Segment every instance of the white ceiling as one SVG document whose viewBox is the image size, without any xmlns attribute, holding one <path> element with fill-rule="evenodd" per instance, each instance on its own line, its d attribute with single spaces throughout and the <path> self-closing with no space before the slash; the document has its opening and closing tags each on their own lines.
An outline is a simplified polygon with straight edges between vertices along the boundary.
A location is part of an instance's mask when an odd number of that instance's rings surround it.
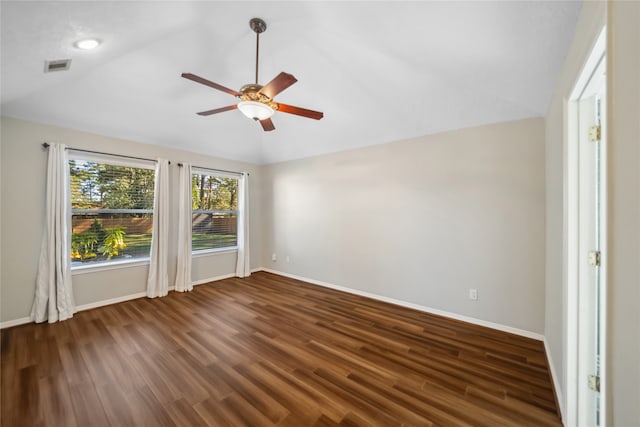
<svg viewBox="0 0 640 427">
<path fill-rule="evenodd" d="M 257 163 L 268 163 L 316 155 L 477 125 L 544 115 L 573 35 L 581 1 L 364 2 L 215 2 L 211 1 L 147 2 L 108 1 L 56 2 L 1 1 L 2 114 L 20 118 L 221 157 Z M 276 97 L 277 101 L 324 112 L 324 119 L 317 121 L 279 112 L 272 118 L 277 130 L 267 133 L 237 110 L 202 118 L 194 113 L 235 103 L 234 97 L 179 77 L 182 72 L 191 72 L 236 90 L 254 80 L 255 36 L 247 22 L 255 16 L 265 19 L 268 29 L 260 38 L 260 83 L 265 84 L 283 70 L 294 75 L 299 81 Z M 44 60 L 72 58 L 70 71 L 44 73 Z M 85 36 L 99 37 L 104 43 L 93 51 L 79 51 L 72 43 Z"/>
</svg>

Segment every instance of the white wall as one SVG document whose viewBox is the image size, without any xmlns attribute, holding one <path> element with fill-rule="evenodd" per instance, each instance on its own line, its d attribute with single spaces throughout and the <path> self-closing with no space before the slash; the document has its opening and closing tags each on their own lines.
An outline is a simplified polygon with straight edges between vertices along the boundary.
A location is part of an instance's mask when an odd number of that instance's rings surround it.
<svg viewBox="0 0 640 427">
<path fill-rule="evenodd" d="M 536 333 L 542 333 L 544 322 L 544 128 L 542 119 L 530 119 L 462 130 L 306 159 L 269 165 L 263 169 L 263 266 L 271 269 Z M 467 295 L 470 287 L 478 288 L 479 300 L 470 302 Z M 270 260 L 273 252 L 279 257 L 275 263 Z"/>
<path fill-rule="evenodd" d="M 171 162 L 172 193 L 170 231 L 177 241 L 177 230 L 175 226 L 177 215 L 177 190 L 178 162 L 188 162 L 198 166 L 250 172 L 252 185 L 250 189 L 251 219 L 250 227 L 252 268 L 259 268 L 261 259 L 260 199 L 259 192 L 260 170 L 258 166 L 210 157 L 194 153 L 117 139 L 4 117 L 1 122 L 2 208 L 1 216 L 2 228 L 1 314 L 0 321 L 5 322 L 28 317 L 34 295 L 37 264 L 44 220 L 43 213 L 45 195 L 46 151 L 42 146 L 43 142 L 63 143 L 71 147 L 150 158 L 168 158 Z M 74 293 L 77 305 L 85 305 L 138 293 L 145 292 L 148 265 L 143 265 L 112 270 L 88 272 L 73 275 Z M 236 251 L 193 257 L 193 278 L 194 282 L 235 272 Z M 171 286 L 175 277 L 176 248 L 171 248 L 169 277 Z"/>
<path fill-rule="evenodd" d="M 608 92 L 610 96 L 608 106 L 609 131 L 607 135 L 609 147 L 608 162 L 609 221 L 608 258 L 608 319 L 609 343 L 608 350 L 609 388 L 610 398 L 608 402 L 611 425 L 620 426 L 640 426 L 640 217 L 640 2 L 616 1 L 609 3 L 608 14 L 609 37 L 608 50 Z"/>
</svg>

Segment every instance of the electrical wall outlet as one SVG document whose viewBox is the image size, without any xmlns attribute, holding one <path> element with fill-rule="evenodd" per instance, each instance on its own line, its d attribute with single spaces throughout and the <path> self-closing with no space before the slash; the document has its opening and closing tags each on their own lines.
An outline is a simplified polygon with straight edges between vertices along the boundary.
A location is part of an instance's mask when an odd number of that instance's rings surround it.
<svg viewBox="0 0 640 427">
<path fill-rule="evenodd" d="M 469 289 L 469 299 L 472 300 L 477 300 L 478 298 L 478 293 L 477 289 Z"/>
<path fill-rule="evenodd" d="M 285 259 L 285 260 L 288 264 L 290 261 L 290 256 L 287 255 Z"/>
<path fill-rule="evenodd" d="M 277 257 L 276 253 L 273 253 L 271 259 L 274 263 L 275 262 L 277 261 Z"/>
</svg>

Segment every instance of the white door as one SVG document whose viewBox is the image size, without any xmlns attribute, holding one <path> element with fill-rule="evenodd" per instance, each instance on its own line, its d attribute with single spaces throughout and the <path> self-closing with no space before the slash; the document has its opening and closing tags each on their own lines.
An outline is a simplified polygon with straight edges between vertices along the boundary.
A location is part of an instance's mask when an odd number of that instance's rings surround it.
<svg viewBox="0 0 640 427">
<path fill-rule="evenodd" d="M 603 206 L 604 128 L 605 84 L 604 55 L 578 100 L 578 245 L 578 417 L 578 426 L 602 426 L 601 418 L 600 389 L 602 354 L 602 331 L 603 251 L 603 216 L 605 212 Z"/>
</svg>

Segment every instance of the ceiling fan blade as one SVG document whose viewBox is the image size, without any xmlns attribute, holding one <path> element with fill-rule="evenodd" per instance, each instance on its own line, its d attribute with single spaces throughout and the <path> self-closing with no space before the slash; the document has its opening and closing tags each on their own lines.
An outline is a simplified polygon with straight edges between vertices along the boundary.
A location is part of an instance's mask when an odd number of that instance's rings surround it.
<svg viewBox="0 0 640 427">
<path fill-rule="evenodd" d="M 260 124 L 262 125 L 264 131 L 271 131 L 275 130 L 275 127 L 271 119 L 270 118 L 266 118 L 268 119 L 260 120 Z"/>
<path fill-rule="evenodd" d="M 238 92 L 203 78 L 198 76 L 191 73 L 182 73 L 181 75 L 182 77 L 193 81 L 213 88 L 221 91 L 225 92 L 234 96 L 238 96 L 242 95 Z"/>
<path fill-rule="evenodd" d="M 278 94 L 297 82 L 297 79 L 293 75 L 283 72 L 282 72 L 261 89 L 258 93 L 263 94 L 272 99 Z"/>
<path fill-rule="evenodd" d="M 232 110 L 237 109 L 237 104 L 233 104 L 228 106 L 210 110 L 199 112 L 197 114 L 202 116 L 206 116 Z"/>
<path fill-rule="evenodd" d="M 318 120 L 322 119 L 324 115 L 320 112 L 280 103 L 278 103 L 278 111 L 282 112 L 301 116 L 313 119 Z"/>
</svg>

